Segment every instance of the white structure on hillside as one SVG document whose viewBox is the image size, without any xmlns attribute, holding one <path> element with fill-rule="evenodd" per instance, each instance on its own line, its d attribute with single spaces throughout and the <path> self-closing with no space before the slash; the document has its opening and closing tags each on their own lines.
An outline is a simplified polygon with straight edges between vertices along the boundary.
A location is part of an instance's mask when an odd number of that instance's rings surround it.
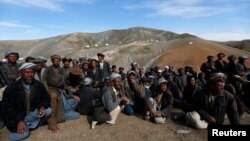
<svg viewBox="0 0 250 141">
<path fill-rule="evenodd" d="M 86 48 L 89 48 L 90 46 L 91 45 L 86 45 Z"/>
<path fill-rule="evenodd" d="M 193 45 L 193 41 L 192 43 L 190 40 L 189 45 Z"/>
<path fill-rule="evenodd" d="M 108 46 L 110 44 L 106 43 L 105 46 Z"/>
<path fill-rule="evenodd" d="M 98 44 L 95 44 L 95 47 L 98 47 Z"/>
</svg>

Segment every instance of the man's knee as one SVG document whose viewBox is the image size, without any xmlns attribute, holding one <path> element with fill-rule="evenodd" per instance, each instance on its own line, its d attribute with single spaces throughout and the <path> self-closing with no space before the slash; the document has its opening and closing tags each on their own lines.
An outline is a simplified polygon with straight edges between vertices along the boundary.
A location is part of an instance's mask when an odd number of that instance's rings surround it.
<svg viewBox="0 0 250 141">
<path fill-rule="evenodd" d="M 14 133 L 10 133 L 10 135 L 9 136 L 11 141 L 17 141 L 26 139 L 28 136 L 29 138 L 30 132 L 27 128 L 26 131 L 25 130 L 23 134 Z"/>
<path fill-rule="evenodd" d="M 133 115 L 134 113 L 134 111 L 132 105 L 126 105 L 124 108 L 123 112 L 127 115 Z"/>
</svg>

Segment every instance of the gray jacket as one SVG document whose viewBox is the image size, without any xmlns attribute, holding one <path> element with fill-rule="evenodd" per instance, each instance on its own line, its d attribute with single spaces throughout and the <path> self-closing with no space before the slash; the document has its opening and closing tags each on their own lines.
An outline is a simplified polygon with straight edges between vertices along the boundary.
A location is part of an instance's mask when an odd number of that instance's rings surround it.
<svg viewBox="0 0 250 141">
<path fill-rule="evenodd" d="M 108 112 L 110 112 L 114 110 L 118 105 L 119 107 L 119 105 L 121 101 L 119 97 L 119 93 L 118 95 L 116 95 L 113 87 L 106 87 L 103 91 L 102 101 L 105 108 Z"/>
</svg>

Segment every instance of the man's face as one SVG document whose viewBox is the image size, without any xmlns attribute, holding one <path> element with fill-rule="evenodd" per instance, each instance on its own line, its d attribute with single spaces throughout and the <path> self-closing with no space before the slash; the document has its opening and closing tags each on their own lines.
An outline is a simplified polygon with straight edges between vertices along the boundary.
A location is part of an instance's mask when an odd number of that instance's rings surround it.
<svg viewBox="0 0 250 141">
<path fill-rule="evenodd" d="M 191 78 L 189 83 L 190 83 L 191 86 L 195 86 L 196 82 L 195 78 L 193 78 L 195 77 Z"/>
<path fill-rule="evenodd" d="M 43 64 L 45 63 L 42 62 L 38 62 L 40 63 L 36 63 L 36 70 L 41 70 L 43 68 Z"/>
<path fill-rule="evenodd" d="M 219 55 L 218 58 L 219 60 L 223 60 L 224 56 L 225 55 Z"/>
<path fill-rule="evenodd" d="M 98 60 L 101 61 L 104 59 L 102 56 L 98 56 Z"/>
<path fill-rule="evenodd" d="M 213 61 L 214 59 L 214 57 L 210 57 L 209 56 L 208 61 Z"/>
<path fill-rule="evenodd" d="M 173 82 L 173 77 L 171 76 L 169 76 L 168 80 L 169 82 Z"/>
<path fill-rule="evenodd" d="M 60 66 L 60 63 L 61 59 L 56 58 L 52 60 L 53 66 L 58 67 Z"/>
<path fill-rule="evenodd" d="M 91 64 L 92 68 L 96 68 L 96 61 L 91 61 Z"/>
<path fill-rule="evenodd" d="M 122 68 L 120 68 L 119 71 L 122 72 L 125 70 Z"/>
<path fill-rule="evenodd" d="M 131 73 L 128 77 L 130 81 L 133 80 L 135 80 L 135 74 Z"/>
<path fill-rule="evenodd" d="M 116 78 L 116 79 L 112 81 L 113 87 L 117 90 L 119 90 L 121 87 L 122 83 L 120 82 L 122 82 L 120 78 Z"/>
<path fill-rule="evenodd" d="M 34 70 L 30 69 L 25 69 L 27 70 L 23 70 L 21 73 L 21 77 L 24 82 L 28 84 L 30 84 L 32 81 L 34 77 Z"/>
<path fill-rule="evenodd" d="M 167 91 L 167 83 L 163 83 L 161 84 L 160 85 L 160 89 L 162 93 L 163 91 L 163 93 Z"/>
<path fill-rule="evenodd" d="M 15 63 L 17 60 L 17 55 L 13 54 L 9 54 L 11 55 L 8 55 L 7 59 L 9 63 Z"/>
<path fill-rule="evenodd" d="M 86 62 L 85 65 L 84 63 L 82 68 L 84 69 L 82 70 L 88 70 L 89 66 Z"/>
<path fill-rule="evenodd" d="M 63 63 L 65 68 L 69 68 L 70 66 L 70 61 L 66 61 Z"/>
<path fill-rule="evenodd" d="M 212 91 L 215 92 L 213 93 L 217 95 L 221 93 L 224 89 L 225 83 L 223 82 L 217 82 L 213 85 L 215 86 L 212 86 Z"/>
</svg>

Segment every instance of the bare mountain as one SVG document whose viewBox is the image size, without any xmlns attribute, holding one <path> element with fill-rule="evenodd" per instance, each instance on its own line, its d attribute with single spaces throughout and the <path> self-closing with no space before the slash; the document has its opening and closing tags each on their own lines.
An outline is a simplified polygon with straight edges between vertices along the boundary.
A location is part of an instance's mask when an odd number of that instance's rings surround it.
<svg viewBox="0 0 250 141">
<path fill-rule="evenodd" d="M 162 66 L 169 64 L 175 64 L 177 67 L 190 64 L 196 66 L 197 71 L 201 63 L 206 60 L 206 55 L 213 53 L 216 55 L 220 50 L 228 54 L 232 54 L 239 55 L 243 54 L 249 56 L 249 52 L 244 51 L 239 49 L 235 49 L 215 42 L 204 40 L 195 36 L 186 33 L 182 34 L 177 34 L 172 32 L 150 28 L 138 27 L 133 28 L 118 30 L 110 30 L 98 33 L 75 33 L 37 40 L 13 41 L 0 41 L 0 51 L 3 52 L 10 48 L 19 52 L 21 57 L 42 55 L 49 58 L 52 54 L 57 54 L 77 59 L 82 56 L 95 58 L 98 52 L 102 52 L 106 55 L 106 59 L 118 66 L 124 66 L 127 70 L 131 62 L 135 61 L 145 69 L 152 65 L 158 64 Z"/>
<path fill-rule="evenodd" d="M 235 41 L 221 42 L 223 44 L 233 47 L 248 51 L 250 51 L 250 38 L 249 40 Z"/>
</svg>

